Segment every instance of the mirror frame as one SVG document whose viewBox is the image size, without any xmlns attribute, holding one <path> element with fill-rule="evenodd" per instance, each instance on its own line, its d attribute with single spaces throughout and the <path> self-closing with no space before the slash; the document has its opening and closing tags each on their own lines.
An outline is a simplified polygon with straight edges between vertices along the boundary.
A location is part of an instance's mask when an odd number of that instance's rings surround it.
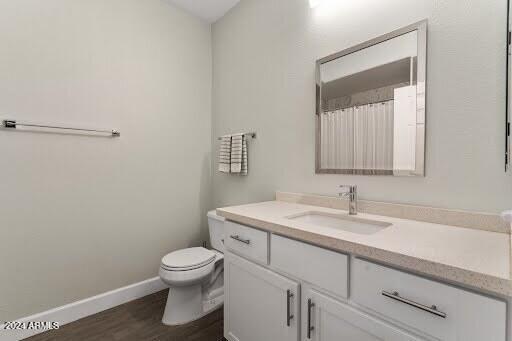
<svg viewBox="0 0 512 341">
<path fill-rule="evenodd" d="M 315 157 L 315 170 L 316 174 L 342 174 L 365 175 L 384 175 L 407 176 L 425 176 L 425 140 L 426 136 L 425 132 L 426 120 L 426 82 L 427 60 L 427 20 L 423 20 L 418 22 L 388 33 L 317 60 L 315 77 L 316 79 L 316 98 L 315 121 L 316 140 Z M 331 169 L 321 168 L 321 145 L 320 116 L 323 112 L 321 102 L 322 94 L 321 77 L 321 73 L 320 69 L 321 65 L 334 60 L 361 50 L 411 32 L 416 31 L 418 39 L 417 70 L 417 103 L 424 103 L 423 107 L 417 106 L 417 123 L 416 146 L 416 162 L 414 171 L 401 171 L 398 173 L 392 170 L 374 169 Z"/>
<path fill-rule="evenodd" d="M 506 83 L 506 93 L 505 128 L 505 172 L 510 171 L 511 147 L 511 139 L 510 135 L 512 122 L 511 114 L 512 104 L 511 83 L 512 85 L 512 62 L 511 57 L 512 49 L 511 45 L 512 41 L 512 22 L 511 18 L 512 4 L 511 0 L 507 0 L 507 24 L 506 53 L 506 66 L 507 70 Z"/>
</svg>

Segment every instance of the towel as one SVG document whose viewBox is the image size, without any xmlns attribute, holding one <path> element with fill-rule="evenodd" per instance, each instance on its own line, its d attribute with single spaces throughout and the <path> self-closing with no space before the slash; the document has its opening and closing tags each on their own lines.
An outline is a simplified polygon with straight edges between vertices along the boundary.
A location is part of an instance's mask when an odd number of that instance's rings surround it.
<svg viewBox="0 0 512 341">
<path fill-rule="evenodd" d="M 243 144 L 244 136 L 241 134 L 232 135 L 231 142 L 231 173 L 235 173 L 240 174 L 242 170 L 243 156 Z"/>
<path fill-rule="evenodd" d="M 231 155 L 231 173 L 233 173 L 245 176 L 248 174 L 248 163 L 247 140 L 245 134 L 238 134 L 232 136 Z"/>
<path fill-rule="evenodd" d="M 225 135 L 221 137 L 221 142 L 219 156 L 219 171 L 225 173 L 230 173 L 231 167 L 231 156 L 232 140 L 232 136 L 230 135 Z"/>
<path fill-rule="evenodd" d="M 247 141 L 247 137 L 248 136 L 244 135 L 242 137 L 242 159 L 241 170 L 240 174 L 244 176 L 246 176 L 248 173 L 248 156 Z"/>
</svg>

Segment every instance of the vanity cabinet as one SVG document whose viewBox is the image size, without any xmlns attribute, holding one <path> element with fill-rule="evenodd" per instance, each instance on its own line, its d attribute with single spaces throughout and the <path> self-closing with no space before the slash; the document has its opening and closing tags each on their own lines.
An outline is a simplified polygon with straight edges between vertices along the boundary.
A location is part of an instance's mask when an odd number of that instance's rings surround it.
<svg viewBox="0 0 512 341">
<path fill-rule="evenodd" d="M 225 259 L 225 337 L 231 341 L 260 341 L 264 340 L 273 341 L 298 341 L 299 335 L 299 303 L 300 295 L 298 283 L 253 263 L 227 252 Z"/>
<path fill-rule="evenodd" d="M 370 341 L 404 341 L 421 340 L 364 313 L 348 305 L 337 300 L 322 294 L 312 289 L 307 289 L 303 294 L 302 304 L 303 310 L 302 316 L 305 316 L 305 322 L 303 323 L 302 340 L 307 341 L 335 341 L 339 340 Z"/>
<path fill-rule="evenodd" d="M 226 243 L 225 266 L 225 336 L 228 341 L 338 341 L 342 340 L 359 341 L 407 341 L 411 340 L 476 341 L 507 341 L 507 303 L 502 300 L 473 292 L 334 251 L 238 224 L 229 222 L 225 238 L 231 240 Z"/>
</svg>

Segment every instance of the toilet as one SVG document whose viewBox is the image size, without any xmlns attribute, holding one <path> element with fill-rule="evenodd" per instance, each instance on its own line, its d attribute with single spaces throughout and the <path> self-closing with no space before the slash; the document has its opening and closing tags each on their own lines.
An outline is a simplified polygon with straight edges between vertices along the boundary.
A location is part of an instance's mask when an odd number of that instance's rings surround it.
<svg viewBox="0 0 512 341">
<path fill-rule="evenodd" d="M 207 213 L 210 239 L 213 250 L 202 247 L 195 247 L 178 250 L 168 254 L 162 258 L 159 273 L 161 280 L 170 287 L 162 322 L 167 325 L 181 325 L 194 321 L 223 306 L 224 296 L 223 276 L 224 240 L 224 218 L 217 215 L 214 210 Z"/>
</svg>

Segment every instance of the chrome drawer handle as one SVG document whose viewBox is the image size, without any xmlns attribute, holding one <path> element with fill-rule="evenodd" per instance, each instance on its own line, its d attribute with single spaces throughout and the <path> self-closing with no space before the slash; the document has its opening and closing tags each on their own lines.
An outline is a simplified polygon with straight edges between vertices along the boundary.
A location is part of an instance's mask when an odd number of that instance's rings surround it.
<svg viewBox="0 0 512 341">
<path fill-rule="evenodd" d="M 289 328 L 291 324 L 291 320 L 295 317 L 293 316 L 295 315 L 291 314 L 291 298 L 295 297 L 294 296 L 294 294 L 290 291 L 292 290 L 287 290 L 287 325 Z"/>
<path fill-rule="evenodd" d="M 406 298 L 401 297 L 398 292 L 395 291 L 391 293 L 386 291 L 382 291 L 382 295 L 392 299 L 403 303 L 414 307 L 432 314 L 442 318 L 446 318 L 447 314 L 443 312 L 439 311 L 435 305 L 430 306 L 430 307 L 413 301 Z"/>
<path fill-rule="evenodd" d="M 231 235 L 230 238 L 248 245 L 250 244 L 250 240 L 249 239 L 245 239 L 241 238 L 237 235 Z"/>
<path fill-rule="evenodd" d="M 311 322 L 312 314 L 312 310 L 315 305 L 312 301 L 312 299 L 308 299 L 307 314 L 307 338 L 310 339 L 311 339 L 311 332 L 315 329 Z"/>
</svg>

